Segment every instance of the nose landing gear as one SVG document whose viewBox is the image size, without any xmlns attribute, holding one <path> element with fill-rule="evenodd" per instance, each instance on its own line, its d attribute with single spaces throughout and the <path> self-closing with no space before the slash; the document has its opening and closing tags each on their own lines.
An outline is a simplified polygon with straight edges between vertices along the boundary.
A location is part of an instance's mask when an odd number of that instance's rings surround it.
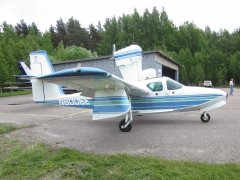
<svg viewBox="0 0 240 180">
<path fill-rule="evenodd" d="M 205 123 L 210 121 L 210 115 L 208 113 L 204 112 L 201 116 L 201 121 Z"/>
</svg>

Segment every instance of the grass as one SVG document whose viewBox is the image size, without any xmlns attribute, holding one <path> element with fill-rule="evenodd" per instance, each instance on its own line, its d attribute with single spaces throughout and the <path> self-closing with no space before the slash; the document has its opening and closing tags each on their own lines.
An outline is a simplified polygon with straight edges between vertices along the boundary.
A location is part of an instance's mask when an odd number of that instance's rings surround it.
<svg viewBox="0 0 240 180">
<path fill-rule="evenodd" d="M 10 124 L 6 123 L 0 123 L 0 134 L 2 134 L 7 133 L 16 129 L 16 127 Z"/>
<path fill-rule="evenodd" d="M 0 97 L 17 96 L 20 95 L 25 95 L 33 93 L 29 90 L 24 90 L 22 91 L 18 91 L 6 92 L 0 93 Z"/>
<path fill-rule="evenodd" d="M 101 155 L 79 152 L 80 151 L 64 148 L 54 149 L 42 144 L 31 144 L 27 146 L 15 141 L 9 143 L 9 140 L 2 138 L 0 141 L 0 152 L 6 152 L 0 155 L 0 179 L 112 179 L 190 179 L 239 179 L 240 175 L 240 164 L 213 164 L 179 161 L 169 161 L 151 157 L 141 157 L 122 154 L 123 155 Z"/>
<path fill-rule="evenodd" d="M 117 179 L 184 179 L 239 179 L 240 175 L 240 164 L 213 164 L 183 161 L 172 161 L 151 157 L 142 157 L 123 154 L 111 155 L 99 155 L 90 153 L 86 153 L 71 149 L 65 148 L 55 148 L 42 144 L 23 144 L 18 141 L 12 140 L 0 135 L 0 179 L 80 179 L 108 179 L 112 180 Z M 9 132 L 12 128 L 7 128 L 8 130 L 3 132 Z M 0 127 L 6 125 L 0 124 Z"/>
</svg>

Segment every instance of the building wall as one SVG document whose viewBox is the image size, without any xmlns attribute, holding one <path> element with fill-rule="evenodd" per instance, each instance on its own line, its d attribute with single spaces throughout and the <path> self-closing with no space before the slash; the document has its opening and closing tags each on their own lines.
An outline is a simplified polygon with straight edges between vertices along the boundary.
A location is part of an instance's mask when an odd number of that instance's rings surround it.
<svg viewBox="0 0 240 180">
<path fill-rule="evenodd" d="M 55 71 L 57 71 L 69 68 L 76 68 L 77 66 L 86 67 L 96 67 L 104 70 L 108 72 L 117 76 L 122 77 L 120 72 L 118 68 L 117 68 L 113 59 L 107 58 L 105 59 L 99 59 L 89 60 L 82 60 L 71 62 L 65 63 L 61 63 L 53 64 Z"/>
<path fill-rule="evenodd" d="M 122 76 L 118 68 L 115 64 L 114 59 L 111 59 L 111 56 L 108 57 L 99 59 L 81 60 L 68 62 L 53 64 L 55 70 L 57 71 L 69 68 L 74 68 L 78 66 L 80 64 L 82 68 L 83 67 L 96 67 L 104 70 L 119 77 L 123 77 Z M 142 69 L 144 70 L 147 69 L 152 68 L 156 70 L 158 78 L 162 76 L 164 71 L 164 66 L 166 66 L 171 69 L 175 71 L 175 77 L 170 77 L 176 80 L 178 80 L 178 75 L 179 67 L 175 64 L 160 56 L 156 53 L 147 53 L 145 54 L 143 53 Z"/>
<path fill-rule="evenodd" d="M 161 77 L 162 75 L 162 64 L 158 63 L 156 60 L 156 54 L 154 53 L 150 54 L 143 54 L 143 59 L 142 64 L 143 70 L 151 68 L 155 69 L 158 77 Z"/>
<path fill-rule="evenodd" d="M 155 58 L 156 62 L 157 62 L 163 65 L 175 70 L 178 71 L 179 69 L 178 65 L 175 64 L 160 56 L 155 56 Z"/>
<path fill-rule="evenodd" d="M 162 74 L 163 76 L 167 76 L 171 78 L 177 80 L 175 81 L 179 81 L 179 66 L 177 64 L 173 63 L 165 58 L 161 56 L 156 55 L 155 58 L 156 62 L 162 65 Z"/>
</svg>

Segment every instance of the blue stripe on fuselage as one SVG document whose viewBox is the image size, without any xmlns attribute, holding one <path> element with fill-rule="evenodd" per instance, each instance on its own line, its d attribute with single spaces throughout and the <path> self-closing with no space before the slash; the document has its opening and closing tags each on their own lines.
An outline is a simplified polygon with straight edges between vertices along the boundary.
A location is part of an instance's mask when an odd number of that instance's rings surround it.
<svg viewBox="0 0 240 180">
<path fill-rule="evenodd" d="M 210 94 L 208 95 L 195 95 L 179 96 L 175 96 L 153 97 L 135 97 L 131 99 L 131 102 L 132 110 L 155 110 L 160 109 L 158 110 L 165 109 L 182 109 L 200 105 L 206 103 L 219 97 L 223 95 L 214 94 Z M 88 104 L 84 105 L 74 104 L 68 103 L 70 104 L 66 106 L 69 106 L 81 108 L 89 108 L 93 109 L 94 113 L 110 113 L 108 114 L 115 113 L 123 112 L 127 111 L 130 106 L 128 99 L 126 96 L 113 96 L 111 97 L 97 97 L 94 99 L 88 99 Z M 36 103 L 57 104 L 59 105 L 59 100 L 53 100 L 49 101 L 36 101 Z M 94 102 L 96 102 L 95 106 Z"/>
<path fill-rule="evenodd" d="M 93 110 L 93 113 L 103 113 L 105 114 L 108 113 L 106 114 L 119 113 L 125 112 L 129 109 L 130 105 L 113 105 L 109 106 L 95 106 Z"/>
<path fill-rule="evenodd" d="M 153 110 L 160 109 L 180 109 L 187 108 L 200 105 L 212 100 L 216 98 L 222 96 L 220 95 L 215 95 L 209 94 L 211 95 L 194 95 L 178 96 L 174 96 L 154 97 L 146 97 L 132 98 L 131 103 L 133 111 L 134 110 L 148 110 L 155 109 Z"/>
</svg>

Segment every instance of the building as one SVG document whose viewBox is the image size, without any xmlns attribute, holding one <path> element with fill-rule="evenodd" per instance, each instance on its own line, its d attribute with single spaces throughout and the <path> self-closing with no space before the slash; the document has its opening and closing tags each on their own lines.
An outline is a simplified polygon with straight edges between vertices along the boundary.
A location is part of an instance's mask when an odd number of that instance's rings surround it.
<svg viewBox="0 0 240 180">
<path fill-rule="evenodd" d="M 171 78 L 177 81 L 179 80 L 179 72 L 180 64 L 178 63 L 174 60 L 168 57 L 161 52 L 159 51 L 145 51 L 147 52 L 143 52 L 143 56 L 142 67 L 143 70 L 151 68 L 155 69 L 157 73 L 157 76 L 161 77 L 162 76 L 166 76 Z M 57 71 L 69 68 L 74 68 L 78 66 L 85 67 L 97 67 L 117 76 L 122 77 L 120 72 L 118 68 L 115 64 L 114 59 L 112 59 L 112 56 L 105 56 L 101 57 L 88 59 L 84 59 L 71 61 L 67 61 L 53 64 L 55 70 Z"/>
</svg>

